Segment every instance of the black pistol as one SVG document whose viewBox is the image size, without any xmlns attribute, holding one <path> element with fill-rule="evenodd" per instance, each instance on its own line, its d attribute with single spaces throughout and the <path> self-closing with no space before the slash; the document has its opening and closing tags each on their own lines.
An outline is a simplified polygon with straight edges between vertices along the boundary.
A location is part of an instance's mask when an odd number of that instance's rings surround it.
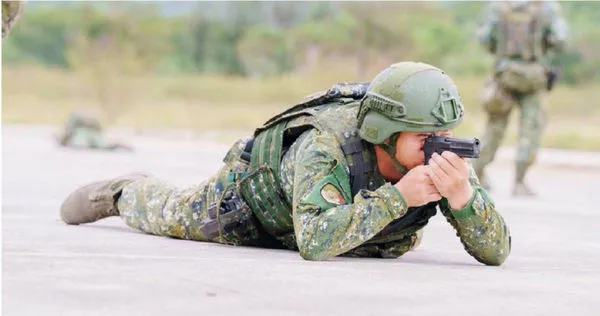
<svg viewBox="0 0 600 316">
<path fill-rule="evenodd" d="M 463 139 L 447 137 L 431 136 L 426 139 L 423 148 L 425 155 L 425 164 L 427 165 L 434 152 L 441 155 L 444 151 L 451 151 L 460 157 L 473 158 L 479 158 L 480 150 L 480 142 L 478 138 L 468 139 Z"/>
</svg>

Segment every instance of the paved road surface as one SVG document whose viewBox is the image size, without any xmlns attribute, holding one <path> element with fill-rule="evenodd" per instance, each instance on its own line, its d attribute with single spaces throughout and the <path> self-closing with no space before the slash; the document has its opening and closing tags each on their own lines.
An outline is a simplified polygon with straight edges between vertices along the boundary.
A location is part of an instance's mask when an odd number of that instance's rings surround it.
<svg viewBox="0 0 600 316">
<path fill-rule="evenodd" d="M 131 140 L 138 150 L 134 153 L 109 153 L 59 149 L 50 140 L 51 129 L 3 126 L 2 229 L 2 315 L 369 315 L 597 315 L 600 308 L 600 216 L 597 204 L 600 169 L 537 167 L 530 176 L 540 195 L 537 199 L 513 199 L 509 193 L 513 171 L 509 164 L 499 162 L 489 171 L 497 187 L 493 195 L 512 232 L 513 252 L 503 267 L 487 267 L 478 263 L 463 250 L 451 227 L 438 214 L 425 229 L 424 239 L 419 249 L 397 260 L 355 259 L 342 258 L 324 262 L 305 262 L 294 252 L 234 247 L 177 240 L 141 234 L 128 228 L 116 217 L 88 225 L 66 226 L 58 218 L 58 208 L 64 197 L 81 183 L 144 169 L 181 186 L 198 183 L 216 170 L 227 147 L 207 142 L 137 137 Z"/>
</svg>

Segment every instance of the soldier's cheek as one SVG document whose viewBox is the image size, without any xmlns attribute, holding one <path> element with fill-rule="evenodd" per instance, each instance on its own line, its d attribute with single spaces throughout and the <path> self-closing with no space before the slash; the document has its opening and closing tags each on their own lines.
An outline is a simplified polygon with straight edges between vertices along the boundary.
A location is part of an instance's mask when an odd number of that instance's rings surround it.
<svg viewBox="0 0 600 316">
<path fill-rule="evenodd" d="M 419 157 L 420 164 L 423 164 L 425 160 L 424 146 L 424 142 L 423 141 L 420 145 L 420 146 L 416 155 Z"/>
<path fill-rule="evenodd" d="M 423 150 L 419 151 L 418 157 L 419 164 L 424 164 L 425 162 L 425 155 Z"/>
</svg>

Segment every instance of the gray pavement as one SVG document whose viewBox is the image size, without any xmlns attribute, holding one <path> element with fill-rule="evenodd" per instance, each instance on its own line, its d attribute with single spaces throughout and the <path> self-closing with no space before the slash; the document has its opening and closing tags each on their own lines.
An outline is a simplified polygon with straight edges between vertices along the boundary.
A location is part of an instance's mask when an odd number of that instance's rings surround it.
<svg viewBox="0 0 600 316">
<path fill-rule="evenodd" d="M 8 125 L 3 127 L 2 186 L 2 315 L 272 315 L 457 315 L 597 315 L 600 308 L 600 248 L 599 211 L 595 200 L 600 171 L 594 161 L 600 162 L 600 154 L 543 150 L 540 165 L 531 172 L 530 181 L 540 194 L 536 199 L 513 198 L 510 194 L 513 169 L 509 161 L 512 149 L 504 149 L 489 172 L 496 188 L 492 194 L 512 233 L 513 252 L 502 267 L 487 267 L 478 263 L 463 250 L 451 227 L 438 214 L 425 229 L 424 240 L 418 249 L 396 260 L 338 258 L 325 262 L 305 262 L 294 252 L 235 247 L 178 240 L 141 234 L 125 226 L 118 217 L 87 225 L 66 226 L 58 218 L 58 209 L 64 197 L 82 183 L 136 171 L 148 171 L 179 186 L 196 185 L 215 171 L 228 146 L 211 142 L 136 136 L 128 141 L 136 147 L 135 153 L 119 152 L 115 153 L 60 149 L 51 140 L 51 128 Z"/>
</svg>

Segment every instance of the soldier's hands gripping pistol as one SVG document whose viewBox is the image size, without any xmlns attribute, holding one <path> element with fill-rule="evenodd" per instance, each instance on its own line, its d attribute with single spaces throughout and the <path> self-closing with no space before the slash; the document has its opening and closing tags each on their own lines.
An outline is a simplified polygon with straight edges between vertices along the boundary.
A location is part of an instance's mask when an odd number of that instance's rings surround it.
<svg viewBox="0 0 600 316">
<path fill-rule="evenodd" d="M 480 150 L 480 142 L 478 138 L 468 139 L 463 139 L 447 137 L 431 136 L 426 139 L 423 148 L 425 155 L 425 164 L 427 165 L 434 152 L 435 153 L 441 154 L 445 151 L 450 151 L 462 158 L 479 158 Z"/>
</svg>

